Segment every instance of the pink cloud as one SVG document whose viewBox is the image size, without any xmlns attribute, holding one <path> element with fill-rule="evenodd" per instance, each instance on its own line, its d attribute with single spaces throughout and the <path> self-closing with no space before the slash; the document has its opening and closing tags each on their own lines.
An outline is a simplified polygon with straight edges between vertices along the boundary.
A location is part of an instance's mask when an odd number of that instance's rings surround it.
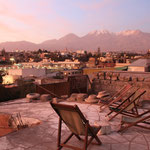
<svg viewBox="0 0 150 150">
<path fill-rule="evenodd" d="M 86 3 L 82 4 L 82 2 L 79 6 L 80 8 L 87 11 L 94 10 L 98 10 L 105 7 L 105 6 L 110 4 L 112 1 L 113 0 L 103 0 L 99 2 L 93 1 L 89 2 L 91 3 L 84 4 Z"/>
<path fill-rule="evenodd" d="M 18 10 L 17 9 L 14 4 L 7 3 L 7 0 L 5 1 L 0 0 L 1 3 L 2 1 L 2 4 L 0 6 L 0 16 L 7 17 L 5 18 L 10 18 L 29 26 L 30 27 L 43 27 L 43 29 L 46 25 L 47 27 L 54 23 L 56 23 L 55 27 L 56 26 L 60 25 L 59 26 L 63 24 L 65 25 L 69 24 L 70 26 L 69 21 L 68 21 L 62 17 L 57 14 L 57 12 L 56 12 L 51 8 L 50 7 L 52 6 L 48 6 L 48 2 L 43 0 L 37 0 L 37 5 L 36 3 L 37 7 L 36 8 L 39 12 L 45 10 L 43 11 L 47 11 L 49 13 L 54 14 L 55 18 L 56 19 L 51 21 L 47 20 L 43 21 L 43 22 L 38 18 L 34 15 L 33 14 L 27 15 L 29 14 L 21 14 L 14 10 Z M 51 1 L 53 0 L 49 0 Z M 5 21 L 4 19 L 3 21 Z"/>
<path fill-rule="evenodd" d="M 52 20 L 37 18 L 34 13 L 30 14 L 23 13 L 18 13 L 17 10 L 16 6 L 6 0 L 4 1 L 0 0 L 1 5 L 0 6 L 0 34 L 6 35 L 8 40 L 28 40 L 34 42 L 40 42 L 53 38 L 57 38 L 63 36 L 68 33 L 72 31 L 72 25 L 69 20 L 66 19 L 59 15 L 53 10 L 51 5 L 48 6 L 46 1 L 38 0 L 35 7 L 35 11 L 43 12 L 43 9 L 46 14 L 50 13 L 55 16 L 55 20 Z M 1 37 L 0 42 L 5 40 L 6 38 L 5 39 Z"/>
<path fill-rule="evenodd" d="M 1 22 L 0 23 L 0 31 L 15 32 L 17 31 L 8 25 Z"/>
<path fill-rule="evenodd" d="M 26 25 L 33 26 L 35 26 L 35 24 L 37 25 L 41 25 L 40 21 L 33 15 L 23 14 L 17 12 L 16 10 L 17 10 L 16 6 L 11 3 L 11 5 L 6 1 L 2 1 L 0 0 L 1 5 L 0 6 L 0 16 L 16 20 L 18 22 L 20 22 Z M 6 21 L 4 20 L 3 20 L 4 22 Z"/>
</svg>

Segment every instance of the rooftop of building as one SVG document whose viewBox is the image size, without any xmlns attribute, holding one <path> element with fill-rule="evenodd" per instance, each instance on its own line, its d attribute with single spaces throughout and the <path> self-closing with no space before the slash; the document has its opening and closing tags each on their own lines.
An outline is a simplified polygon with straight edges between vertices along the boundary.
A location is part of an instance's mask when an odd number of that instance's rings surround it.
<svg viewBox="0 0 150 150">
<path fill-rule="evenodd" d="M 131 67 L 129 66 L 133 67 L 148 67 L 150 64 L 150 59 L 140 59 L 136 60 L 132 63 L 128 66 Z"/>
<path fill-rule="evenodd" d="M 26 150 L 24 149 L 31 150 L 57 150 L 57 137 L 58 121 L 58 117 L 48 102 L 44 102 L 38 101 L 29 103 L 26 98 L 23 99 L 19 99 L 11 101 L 3 102 L 0 103 L 0 114 L 6 113 L 13 114 L 20 113 L 22 118 L 23 117 L 38 119 L 41 123 L 28 128 L 25 128 L 8 134 L 4 136 L 0 137 L 0 150 Z M 111 130 L 109 134 L 103 135 L 97 134 L 102 142 L 102 145 L 100 146 L 92 144 L 87 148 L 90 150 L 95 150 L 99 149 L 104 150 L 114 150 L 118 149 L 123 150 L 149 150 L 150 146 L 150 130 L 145 129 L 136 127 L 132 127 L 122 133 L 116 132 L 120 126 L 121 115 L 117 117 L 112 121 L 108 122 L 105 116 L 108 110 L 107 109 L 103 112 L 99 112 L 99 105 L 92 104 L 88 104 L 76 102 L 68 102 L 64 101 L 61 103 L 66 103 L 72 105 L 77 104 L 84 115 L 90 122 L 90 124 L 99 125 L 99 124 L 103 126 L 107 124 L 107 125 L 111 126 Z M 83 142 L 79 141 L 75 138 L 71 139 L 70 144 L 81 146 L 83 145 Z M 70 134 L 69 131 L 65 125 L 63 125 L 63 138 Z"/>
</svg>

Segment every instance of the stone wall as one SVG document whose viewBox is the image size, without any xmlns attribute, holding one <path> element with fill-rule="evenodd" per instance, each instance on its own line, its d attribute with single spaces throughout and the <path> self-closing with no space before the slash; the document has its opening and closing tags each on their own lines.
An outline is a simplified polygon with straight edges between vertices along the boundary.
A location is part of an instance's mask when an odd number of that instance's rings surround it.
<svg viewBox="0 0 150 150">
<path fill-rule="evenodd" d="M 120 89 L 126 84 L 129 83 L 134 86 L 136 87 L 140 87 L 140 89 L 142 89 L 146 90 L 146 92 L 143 97 L 144 100 L 150 100 L 150 73 L 148 72 L 136 72 L 118 71 L 102 71 L 96 74 L 98 75 L 93 79 L 92 86 L 93 92 L 97 94 L 100 91 L 107 91 L 112 94 L 119 90 Z"/>
<path fill-rule="evenodd" d="M 26 94 L 30 93 L 34 93 L 35 91 L 35 85 L 32 83 L 25 83 L 27 84 L 23 84 L 18 86 L 10 86 L 12 85 L 8 86 L 2 86 L 1 84 L 0 89 L 0 102 L 5 101 L 16 99 L 20 98 L 24 98 L 26 95 Z"/>
</svg>

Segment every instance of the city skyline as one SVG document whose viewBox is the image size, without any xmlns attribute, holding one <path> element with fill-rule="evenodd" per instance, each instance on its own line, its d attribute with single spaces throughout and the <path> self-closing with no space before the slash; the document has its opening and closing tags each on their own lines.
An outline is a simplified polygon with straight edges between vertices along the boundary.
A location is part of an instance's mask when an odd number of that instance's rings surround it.
<svg viewBox="0 0 150 150">
<path fill-rule="evenodd" d="M 13 4 L 11 0 L 0 0 L 0 36 L 0 42 L 11 41 L 20 41 L 24 40 L 39 43 L 49 39 L 56 39 L 60 38 L 69 33 L 73 33 L 79 36 L 84 36 L 89 32 L 95 30 L 108 30 L 112 32 L 118 32 L 129 29 L 134 30 L 138 29 L 144 32 L 150 32 L 150 19 L 148 15 L 150 14 L 149 5 L 150 7 L 150 1 L 146 0 L 141 1 L 139 0 L 92 0 L 94 1 L 86 0 L 75 0 L 77 1 L 69 0 L 44 0 L 46 1 L 38 0 L 31 0 L 33 1 L 25 0 L 20 1 L 18 0 L 13 0 Z"/>
</svg>

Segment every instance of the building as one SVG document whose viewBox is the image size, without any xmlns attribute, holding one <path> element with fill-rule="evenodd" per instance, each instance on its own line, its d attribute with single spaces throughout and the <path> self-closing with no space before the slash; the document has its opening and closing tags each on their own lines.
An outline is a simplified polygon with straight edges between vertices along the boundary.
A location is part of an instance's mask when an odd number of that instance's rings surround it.
<svg viewBox="0 0 150 150">
<path fill-rule="evenodd" d="M 82 66 L 80 62 L 77 60 L 73 61 L 69 60 L 67 60 L 63 61 L 53 62 L 52 65 L 56 68 L 62 68 L 73 69 L 77 69 L 81 67 Z"/>
<path fill-rule="evenodd" d="M 95 58 L 94 57 L 90 57 L 88 62 L 86 64 L 87 67 L 95 67 Z"/>
<path fill-rule="evenodd" d="M 135 61 L 128 66 L 128 71 L 135 71 L 146 72 L 150 72 L 150 59 L 139 59 Z"/>
<path fill-rule="evenodd" d="M 11 84 L 15 83 L 16 80 L 21 78 L 30 77 L 41 77 L 46 75 L 46 69 L 42 69 L 30 68 L 22 68 L 18 69 L 9 69 L 8 71 L 8 75 L 3 76 L 3 84 Z"/>
<path fill-rule="evenodd" d="M 21 68 L 19 69 L 10 69 L 8 70 L 8 74 L 14 76 L 12 75 L 17 76 L 15 75 L 23 77 L 34 76 L 38 77 L 46 75 L 46 70 L 44 69 L 28 68 L 23 68 L 25 69 Z"/>
<path fill-rule="evenodd" d="M 64 77 L 75 76 L 79 76 L 83 74 L 82 70 L 76 69 L 72 70 L 63 70 L 62 72 L 64 76 Z"/>
</svg>

